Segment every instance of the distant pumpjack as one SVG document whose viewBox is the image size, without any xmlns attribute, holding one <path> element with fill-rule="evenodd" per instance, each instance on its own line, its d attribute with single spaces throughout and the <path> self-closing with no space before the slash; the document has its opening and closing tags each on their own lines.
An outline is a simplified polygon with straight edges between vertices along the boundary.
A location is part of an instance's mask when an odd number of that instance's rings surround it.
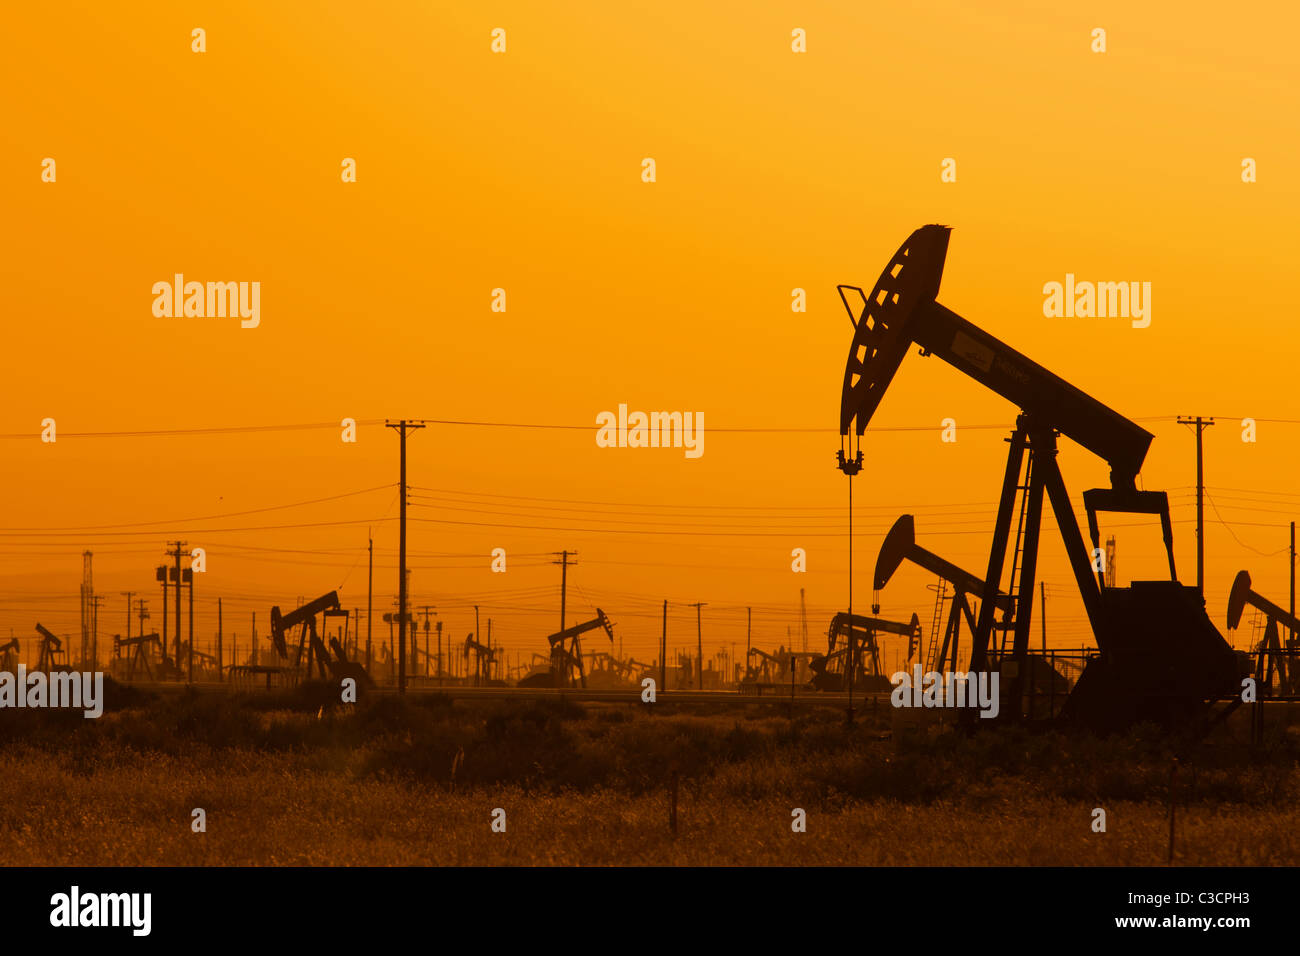
<svg viewBox="0 0 1300 956">
<path fill-rule="evenodd" d="M 1136 479 L 1154 436 L 936 301 L 949 240 L 949 227 L 929 224 L 913 232 L 889 262 L 869 295 L 856 286 L 838 286 L 855 329 L 843 379 L 840 418 L 841 437 L 853 430 L 860 439 L 908 350 L 918 344 L 922 355 L 934 354 L 1022 409 L 1012 433 L 985 582 L 1000 591 L 1013 518 L 1020 513 L 1007 594 L 1015 604 L 1012 654 L 998 661 L 1010 698 L 1002 713 L 1016 720 L 1024 714 L 1024 690 L 1044 493 L 1049 498 L 1100 655 L 1088 663 L 1061 715 L 1100 730 L 1118 729 L 1146 718 L 1177 726 L 1203 715 L 1212 701 L 1234 690 L 1234 653 L 1207 618 L 1200 593 L 1177 582 L 1167 494 L 1136 489 Z M 1094 555 L 1100 552 L 1097 511 L 1151 514 L 1160 516 L 1171 581 L 1135 582 L 1128 588 L 1106 588 L 1101 567 L 1095 573 L 1056 460 L 1057 434 L 1066 435 L 1110 464 L 1110 488 L 1083 492 Z M 996 601 L 981 603 L 972 650 L 970 671 L 987 670 Z M 856 292 L 863 299 L 860 312 L 850 305 L 845 290 Z"/>
<path fill-rule="evenodd" d="M 962 617 L 973 635 L 976 630 L 976 620 L 968 598 L 974 597 L 984 601 L 988 590 L 986 583 L 975 575 L 929 551 L 916 543 L 914 517 L 902 514 L 896 521 L 884 540 L 877 559 L 873 584 L 876 591 L 883 590 L 904 560 L 908 560 L 952 585 L 955 591 L 941 647 L 936 655 L 933 645 L 925 669 L 958 670 L 959 638 Z M 1006 612 L 1013 606 L 1009 596 L 1000 592 L 994 597 L 998 607 Z"/>
<path fill-rule="evenodd" d="M 114 656 L 120 658 L 124 649 L 131 649 L 127 662 L 127 670 L 126 677 L 128 681 L 133 680 L 136 664 L 142 665 L 149 680 L 154 680 L 149 658 L 148 649 L 156 646 L 161 656 L 162 650 L 162 642 L 160 636 L 155 632 L 150 634 L 123 638 L 119 635 L 114 635 Z"/>
<path fill-rule="evenodd" d="M 581 687 L 586 688 L 586 679 L 580 642 L 580 635 L 599 628 L 605 631 L 612 647 L 614 640 L 613 624 L 603 610 L 596 608 L 596 617 L 589 620 L 566 628 L 549 636 L 551 669 L 549 676 L 545 675 L 534 675 L 520 682 L 520 686 L 543 686 L 564 687 L 573 684 L 573 675 L 576 670 Z"/>
<path fill-rule="evenodd" d="M 648 664 L 641 662 L 634 658 L 629 658 L 626 663 L 632 670 L 635 679 L 642 679 L 634 675 L 644 675 L 657 673 L 657 663 L 652 663 Z"/>
<path fill-rule="evenodd" d="M 38 623 L 34 627 L 41 636 L 39 648 L 38 662 L 36 670 L 47 673 L 59 670 L 65 670 L 69 668 L 66 651 L 62 645 L 62 640 Z"/>
<path fill-rule="evenodd" d="M 18 638 L 13 638 L 7 643 L 0 646 L 0 672 L 16 673 L 20 654 L 20 644 Z"/>
<path fill-rule="evenodd" d="M 463 652 L 467 660 L 472 651 L 475 655 L 475 662 L 474 681 L 476 686 L 480 684 L 489 684 L 491 680 L 491 666 L 496 660 L 497 649 L 491 648 L 475 640 L 472 632 L 466 636 Z"/>
<path fill-rule="evenodd" d="M 310 678 L 314 664 L 321 679 L 333 678 L 339 680 L 351 678 L 360 686 L 371 687 L 372 681 L 362 665 L 348 660 L 342 649 L 334 638 L 336 660 L 331 657 L 317 630 L 316 615 L 323 614 L 330 616 L 345 616 L 348 612 L 341 609 L 337 592 L 332 591 L 286 614 L 282 614 L 278 606 L 271 608 L 271 638 L 276 654 L 296 671 L 303 662 L 306 651 L 305 674 Z M 296 655 L 290 660 L 286 638 L 287 632 L 298 626 L 303 626 Z"/>
<path fill-rule="evenodd" d="M 786 671 L 786 663 L 789 658 L 788 652 L 784 655 L 772 654 L 757 648 L 751 647 L 748 653 L 749 658 L 758 658 L 759 662 L 757 666 L 747 664 L 747 676 L 760 683 L 781 683 L 782 676 Z"/>
<path fill-rule="evenodd" d="M 829 641 L 827 654 L 814 656 L 808 665 L 813 673 L 811 684 L 818 690 L 841 691 L 851 688 L 864 693 L 888 692 L 892 686 L 888 676 L 882 671 L 878 644 L 876 638 L 877 632 L 891 633 L 919 640 L 920 625 L 918 616 L 914 613 L 909 622 L 905 623 L 843 612 L 834 615 L 828 634 Z M 840 637 L 844 637 L 844 647 L 839 647 Z"/>
<path fill-rule="evenodd" d="M 1296 636 L 1300 629 L 1300 619 L 1252 590 L 1250 574 L 1242 569 L 1235 578 L 1228 601 L 1227 612 L 1227 626 L 1230 631 L 1238 628 L 1243 610 L 1248 604 L 1264 612 L 1267 620 L 1264 636 L 1257 649 L 1255 680 L 1261 694 L 1275 688 L 1277 696 L 1293 696 L 1300 692 L 1300 668 L 1296 659 L 1300 646 Z M 1286 625 L 1291 632 L 1283 646 L 1279 631 L 1279 623 Z"/>
</svg>

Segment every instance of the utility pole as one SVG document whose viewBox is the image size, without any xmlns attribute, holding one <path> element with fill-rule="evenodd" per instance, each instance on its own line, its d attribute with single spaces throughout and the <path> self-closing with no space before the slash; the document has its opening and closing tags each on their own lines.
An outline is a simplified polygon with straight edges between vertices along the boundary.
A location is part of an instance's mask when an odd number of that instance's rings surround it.
<svg viewBox="0 0 1300 956">
<path fill-rule="evenodd" d="M 193 682 L 194 640 L 193 626 L 194 622 L 193 614 L 194 590 L 194 572 L 192 567 L 184 570 L 189 579 L 189 606 L 188 610 L 189 636 L 188 684 Z"/>
<path fill-rule="evenodd" d="M 118 592 L 122 595 L 126 596 L 127 600 L 126 633 L 126 638 L 129 639 L 131 635 L 132 598 L 136 592 L 129 591 L 124 592 Z M 141 633 L 143 636 L 143 629 Z"/>
<path fill-rule="evenodd" d="M 256 620 L 256 612 L 254 611 L 251 618 L 250 633 L 251 652 L 252 662 L 254 666 L 258 666 L 258 652 L 256 628 L 255 622 Z"/>
<path fill-rule="evenodd" d="M 1040 615 L 1041 629 L 1042 651 L 1045 657 L 1047 649 L 1046 612 L 1045 582 L 1040 580 Z"/>
<path fill-rule="evenodd" d="M 666 675 L 666 637 L 667 615 L 668 603 L 666 598 L 663 603 L 663 613 L 660 650 L 661 689 L 667 690 Z"/>
<path fill-rule="evenodd" d="M 437 642 L 437 652 L 436 669 L 441 687 L 443 673 L 442 654 L 442 630 L 443 622 L 440 620 L 436 622 Z"/>
<path fill-rule="evenodd" d="M 567 588 L 567 568 L 571 563 L 576 565 L 576 561 L 571 561 L 570 557 L 576 557 L 577 553 L 565 550 L 559 553 L 561 561 L 551 563 L 558 564 L 562 567 L 562 587 L 561 594 L 560 627 L 561 632 L 565 629 Z"/>
<path fill-rule="evenodd" d="M 83 552 L 83 576 L 80 591 L 80 636 L 79 665 L 83 670 L 92 652 L 92 620 L 94 612 L 92 607 L 93 595 L 93 553 L 88 550 Z M 72 661 L 72 650 L 70 645 L 67 658 Z"/>
<path fill-rule="evenodd" d="M 373 599 L 373 537 L 370 535 L 368 544 L 369 562 L 367 612 L 366 669 L 370 671 L 372 664 L 372 621 Z"/>
<path fill-rule="evenodd" d="M 172 549 L 167 551 L 168 556 L 173 557 L 175 561 L 174 569 L 176 594 L 175 599 L 175 622 L 176 634 L 174 659 L 178 670 L 180 664 L 181 642 L 181 586 L 182 582 L 181 567 L 181 560 L 187 543 L 181 541 L 167 542 Z"/>
<path fill-rule="evenodd" d="M 139 635 L 144 637 L 144 620 L 151 618 L 147 608 L 147 601 L 142 598 L 137 599 L 138 614 L 137 614 L 140 626 Z M 129 635 L 129 617 L 128 619 L 128 637 Z"/>
<path fill-rule="evenodd" d="M 161 565 L 156 570 L 156 576 L 158 581 L 162 582 L 162 595 L 163 601 L 162 618 L 163 626 L 161 640 L 161 655 L 164 665 L 168 660 L 168 598 L 169 586 L 167 580 L 167 565 Z"/>
<path fill-rule="evenodd" d="M 219 596 L 218 601 L 218 621 L 217 644 L 217 659 L 218 681 L 223 683 L 223 657 L 222 606 L 222 600 Z"/>
<path fill-rule="evenodd" d="M 1291 616 L 1295 618 L 1296 574 L 1296 549 L 1295 538 L 1296 524 L 1293 520 L 1290 524 L 1290 567 L 1289 571 L 1290 585 L 1290 602 L 1289 609 Z M 1297 635 L 1293 628 L 1292 632 L 1293 638 Z"/>
<path fill-rule="evenodd" d="M 1204 536 L 1203 503 L 1204 493 L 1203 470 L 1203 443 L 1202 434 L 1204 429 L 1214 424 L 1213 418 L 1191 417 L 1180 416 L 1177 420 L 1179 424 L 1196 425 L 1196 459 L 1197 469 L 1196 492 L 1197 552 L 1197 588 L 1203 602 L 1204 598 Z"/>
<path fill-rule="evenodd" d="M 807 653 L 808 647 L 808 634 L 805 592 L 805 588 L 800 588 L 800 610 L 801 622 L 802 644 L 802 651 Z"/>
<path fill-rule="evenodd" d="M 746 656 L 743 663 L 745 672 L 748 673 L 748 662 L 750 658 L 750 652 L 752 645 L 752 608 L 747 606 L 747 633 Z M 803 589 L 801 589 L 801 608 L 803 601 Z M 805 634 L 805 651 L 806 649 L 806 632 Z"/>
<path fill-rule="evenodd" d="M 702 632 L 701 609 L 705 602 L 695 602 L 693 606 L 697 608 L 697 688 L 703 691 L 703 669 L 702 646 Z"/>
<path fill-rule="evenodd" d="M 396 423 L 386 422 L 384 427 L 393 428 L 399 431 L 400 439 L 400 502 L 399 525 L 399 598 L 398 651 L 399 694 L 405 694 L 406 621 L 407 585 L 407 516 L 406 445 L 407 431 L 426 427 L 423 421 L 414 422 L 403 419 Z"/>
<path fill-rule="evenodd" d="M 98 649 L 97 642 L 97 628 L 98 610 L 102 601 L 106 600 L 106 597 L 102 595 L 91 595 L 92 612 L 91 619 L 91 655 L 93 663 L 92 670 L 97 669 L 99 665 Z"/>
<path fill-rule="evenodd" d="M 425 672 L 424 676 L 428 676 L 428 668 L 429 664 L 428 655 L 428 638 L 430 627 L 430 612 L 436 611 L 436 606 L 426 605 L 416 609 L 424 615 L 425 649 Z"/>
</svg>

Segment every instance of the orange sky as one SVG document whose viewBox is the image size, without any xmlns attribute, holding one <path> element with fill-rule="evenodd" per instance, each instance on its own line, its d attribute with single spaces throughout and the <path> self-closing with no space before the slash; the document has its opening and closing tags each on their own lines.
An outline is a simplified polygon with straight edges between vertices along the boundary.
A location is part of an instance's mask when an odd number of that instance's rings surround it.
<svg viewBox="0 0 1300 956">
<path fill-rule="evenodd" d="M 35 4 L 11 11 L 0 39 L 0 206 L 6 351 L 0 559 L 0 634 L 75 633 L 82 550 L 94 550 L 102 635 L 123 630 L 128 588 L 161 605 L 151 573 L 173 537 L 208 548 L 209 570 L 196 588 L 198 646 L 211 642 L 219 595 L 231 630 L 246 640 L 248 615 L 340 587 L 346 607 L 364 607 L 366 527 L 375 528 L 377 613 L 396 591 L 397 504 L 391 487 L 313 505 L 233 515 L 395 484 L 397 436 L 373 425 L 345 445 L 336 429 L 78 440 L 73 433 L 415 418 L 589 424 L 590 431 L 431 426 L 410 439 L 410 481 L 426 497 L 412 499 L 413 604 L 433 604 L 458 640 L 472 628 L 475 602 L 511 651 L 540 652 L 558 620 L 558 571 L 544 553 L 575 548 L 570 621 L 604 607 L 630 655 L 653 657 L 665 597 L 673 647 L 694 646 L 694 601 L 702 601 L 706 650 L 745 640 L 745 605 L 753 606 L 755 643 L 781 644 L 806 587 L 814 646 L 846 596 L 845 479 L 834 469 L 840 381 L 852 331 L 834 290 L 837 282 L 870 286 L 909 231 L 929 221 L 954 226 L 940 301 L 1155 433 L 1142 485 L 1171 492 L 1181 579 L 1194 582 L 1193 437 L 1174 415 L 1221 415 L 1207 435 L 1207 601 L 1218 624 L 1234 573 L 1248 567 L 1261 592 L 1287 603 L 1287 523 L 1298 515 L 1294 223 L 1300 210 L 1300 70 L 1294 62 L 1295 13 L 1279 2 L 1230 18 L 1210 4 L 744 4 L 294 4 L 154 2 L 120 10 L 89 3 Z M 961 427 L 1013 422 L 1015 410 L 938 360 L 906 359 L 874 423 L 934 430 L 867 433 L 868 468 L 856 484 L 855 607 L 865 607 L 880 538 L 900 512 L 913 511 L 929 548 L 982 572 L 1005 451 L 1002 432 Z M 1121 319 L 1044 319 L 1042 285 L 1065 276 L 1153 283 L 1153 324 L 1139 331 Z M 595 447 L 595 416 L 619 405 L 705 413 L 706 454 Z M 153 317 L 151 286 L 179 271 L 194 280 L 261 282 L 262 321 Z M 1050 644 L 1077 647 L 1087 631 L 1054 528 L 1043 536 Z M 1161 574 L 1159 532 L 1144 519 L 1116 516 L 1121 581 Z M 886 615 L 930 617 L 929 577 L 911 568 L 881 597 Z M 1060 459 L 1072 497 L 1106 481 L 1104 464 L 1065 441 Z M 825 433 L 735 433 L 726 428 L 825 427 Z M 511 554 L 506 575 L 487 570 L 493 546 Z M 52 446 L 37 439 L 46 416 L 66 435 Z M 1245 415 L 1261 419 L 1257 444 L 1239 440 Z M 808 549 L 808 574 L 790 572 L 791 548 Z M 958 420 L 958 443 L 939 443 L 942 418 Z M 1259 182 L 1241 183 L 1241 158 L 1257 159 Z M 808 290 L 808 313 L 790 312 L 792 288 Z M 358 183 L 340 182 L 342 158 L 357 159 Z M 1106 54 L 1089 51 L 1092 28 L 1108 30 Z M 207 53 L 191 53 L 191 28 L 207 30 Z M 957 183 L 939 182 L 944 157 L 957 159 Z M 507 53 L 489 51 L 492 28 L 507 30 Z M 808 53 L 790 52 L 793 28 L 807 30 Z M 42 158 L 57 160 L 57 183 L 41 183 Z M 658 182 L 641 182 L 642 158 L 656 159 Z M 507 289 L 508 312 L 489 310 L 496 287 Z"/>
</svg>

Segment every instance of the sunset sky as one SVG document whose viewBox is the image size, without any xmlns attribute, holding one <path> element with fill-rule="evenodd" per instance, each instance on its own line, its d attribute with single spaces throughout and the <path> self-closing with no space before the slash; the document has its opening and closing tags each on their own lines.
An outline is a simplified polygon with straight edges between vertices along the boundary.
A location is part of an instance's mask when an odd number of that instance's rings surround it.
<svg viewBox="0 0 1300 956">
<path fill-rule="evenodd" d="M 82 551 L 93 551 L 102 649 L 124 630 L 128 589 L 162 612 L 154 572 L 170 539 L 207 549 L 208 569 L 195 588 L 197 646 L 213 646 L 219 596 L 227 635 L 246 643 L 251 612 L 265 637 L 269 610 L 338 588 L 345 607 L 365 609 L 367 529 L 375 536 L 375 615 L 390 610 L 397 584 L 398 440 L 382 419 L 430 419 L 409 441 L 411 604 L 432 605 L 458 642 L 474 627 L 474 603 L 512 654 L 542 652 L 559 622 L 559 569 L 550 553 L 573 549 L 568 622 L 608 612 L 627 656 L 654 658 L 666 598 L 670 649 L 693 649 L 700 600 L 706 653 L 744 643 L 748 605 L 756 646 L 784 644 L 806 588 L 812 648 L 849 597 L 846 479 L 835 467 L 841 377 L 853 333 L 835 284 L 871 285 L 910 231 L 932 221 L 954 227 L 939 301 L 1155 434 L 1140 484 L 1171 493 L 1180 579 L 1195 583 L 1194 434 L 1176 415 L 1215 416 L 1205 435 L 1208 614 L 1221 629 L 1232 576 L 1248 568 L 1259 592 L 1287 605 L 1288 523 L 1300 517 L 1294 224 L 1300 216 L 1300 84 L 1294 11 L 1268 4 L 1232 16 L 1211 4 L 633 3 L 254 3 L 26 4 L 9 12 L 0 39 L 0 237 L 5 346 L 0 485 L 0 635 L 34 647 L 34 623 L 76 635 Z M 927 548 L 982 574 L 1015 408 L 935 358 L 911 350 L 863 441 L 868 466 L 855 482 L 854 608 L 866 610 L 879 543 L 898 514 L 913 512 Z M 1080 280 L 1151 282 L 1153 321 L 1043 317 L 1043 286 L 1070 273 Z M 195 281 L 260 281 L 261 321 L 153 316 L 151 287 L 178 272 Z M 619 407 L 703 413 L 706 450 L 597 448 L 595 417 Z M 1047 582 L 1049 645 L 1072 648 L 1091 640 L 1057 532 L 1047 519 L 1039 577 Z M 1158 521 L 1122 515 L 1102 519 L 1118 541 L 1120 582 L 1165 576 Z M 880 600 L 884 617 L 931 619 L 933 578 L 906 566 Z M 1106 484 L 1106 464 L 1063 439 L 1060 465 L 1080 514 L 1083 490 Z M 339 440 L 344 417 L 362 422 L 355 445 Z M 494 547 L 507 549 L 508 573 L 489 572 Z M 940 422 L 957 419 L 958 442 L 940 443 Z M 790 571 L 794 547 L 808 550 L 808 573 Z M 524 429 L 433 422 L 564 424 Z M 792 289 L 807 290 L 807 313 L 791 312 Z M 1257 419 L 1258 441 L 1242 442 L 1242 418 Z M 58 442 L 39 440 L 44 418 L 57 420 Z M 957 182 L 940 182 L 943 159 L 956 159 Z M 356 159 L 357 183 L 340 181 L 345 157 Z M 1258 182 L 1242 182 L 1242 159 L 1256 160 Z M 793 29 L 806 30 L 807 53 L 791 52 Z M 492 29 L 506 30 L 507 52 L 492 53 Z M 206 30 L 206 53 L 191 52 L 193 28 Z M 1093 29 L 1106 29 L 1106 53 L 1091 52 Z M 642 182 L 642 159 L 655 159 L 657 182 Z M 490 310 L 495 288 L 506 289 L 507 311 Z M 45 157 L 56 160 L 56 182 L 41 181 Z"/>
</svg>

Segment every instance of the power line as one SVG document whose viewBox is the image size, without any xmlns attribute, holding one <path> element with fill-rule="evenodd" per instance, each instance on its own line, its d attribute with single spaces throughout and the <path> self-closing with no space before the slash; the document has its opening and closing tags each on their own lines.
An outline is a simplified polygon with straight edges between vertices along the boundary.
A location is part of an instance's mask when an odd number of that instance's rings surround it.
<svg viewBox="0 0 1300 956">
<path fill-rule="evenodd" d="M 61 438 L 132 438 L 284 432 L 341 428 L 340 421 L 263 425 L 241 425 L 162 429 L 144 429 L 61 432 Z M 583 424 L 421 418 L 428 425 L 463 427 L 590 431 L 598 427 L 595 423 Z M 831 426 L 711 426 L 708 430 L 714 433 L 758 434 L 833 434 L 838 430 Z M 933 424 L 918 425 L 874 425 L 869 428 L 870 434 L 936 431 L 940 426 Z M 968 430 L 1011 430 L 1012 423 L 981 423 L 960 426 Z M 25 432 L 0 433 L 0 440 L 19 440 L 40 438 L 39 429 Z M 1168 415 L 1132 416 L 1134 422 L 1174 422 L 1178 416 Z M 1271 424 L 1300 424 L 1300 419 L 1254 417 L 1254 421 Z M 383 425 L 387 419 L 359 419 L 355 423 L 359 428 Z M 1222 415 L 1213 417 L 1239 420 L 1244 416 Z"/>
<path fill-rule="evenodd" d="M 341 425 L 337 422 L 296 423 L 295 424 L 227 426 L 169 429 L 105 431 L 59 432 L 59 438 L 118 438 L 161 437 L 294 431 L 320 429 L 338 429 Z M 0 433 L 0 439 L 7 440 L 31 439 L 40 436 L 38 431 L 15 433 Z M 357 426 L 382 424 L 383 419 L 359 420 Z"/>
<path fill-rule="evenodd" d="M 99 525 L 67 526 L 48 528 L 18 527 L 14 528 L 0 528 L 0 533 L 12 531 L 88 531 L 130 527 L 139 527 L 145 525 L 175 525 L 189 521 L 214 520 L 306 506 L 365 494 L 394 487 L 391 483 L 361 490 L 279 505 L 241 511 L 207 515 L 180 519 L 171 519 L 125 522 Z"/>
<path fill-rule="evenodd" d="M 337 526 L 380 523 L 388 519 L 352 519 L 342 520 L 275 525 L 253 526 L 234 528 L 184 528 L 185 533 L 192 535 L 203 534 L 215 534 L 257 531 Z M 72 530 L 62 530 L 50 532 L 0 530 L 0 537 L 68 537 L 93 538 L 102 536 L 145 535 L 156 535 L 160 533 L 156 530 L 130 531 L 100 531 L 84 532 Z"/>
<path fill-rule="evenodd" d="M 1236 543 L 1242 547 L 1256 554 L 1266 557 L 1273 557 L 1290 549 L 1289 544 L 1272 552 L 1265 552 L 1247 544 L 1238 537 L 1230 524 L 1223 519 L 1212 496 L 1207 494 L 1206 497 L 1220 522 L 1225 528 Z M 1245 526 L 1247 523 L 1237 523 Z M 1266 525 L 1273 528 L 1273 525 Z"/>
</svg>

